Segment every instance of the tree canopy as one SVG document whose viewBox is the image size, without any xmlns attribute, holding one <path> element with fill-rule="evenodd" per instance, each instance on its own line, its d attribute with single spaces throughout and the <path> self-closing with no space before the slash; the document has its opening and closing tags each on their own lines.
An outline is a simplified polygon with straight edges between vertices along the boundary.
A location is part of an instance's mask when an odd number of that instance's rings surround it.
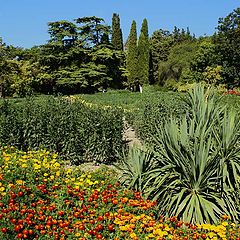
<svg viewBox="0 0 240 240">
<path fill-rule="evenodd" d="M 155 84 L 172 89 L 177 89 L 179 85 L 202 81 L 216 85 L 222 84 L 229 88 L 240 86 L 240 8 L 236 8 L 224 18 L 219 19 L 216 33 L 212 36 L 196 38 L 188 29 L 174 27 L 172 31 L 161 29 L 155 31 L 149 37 L 147 19 L 143 19 L 139 37 L 137 39 L 137 23 L 133 20 L 128 38 L 124 43 L 120 21 L 120 16 L 116 12 L 112 16 L 112 26 L 107 25 L 103 18 L 94 16 L 80 17 L 72 21 L 62 20 L 48 23 L 49 41 L 45 44 L 26 49 L 6 45 L 0 37 L 0 96 L 23 96 L 34 93 L 54 94 L 61 93 L 65 94 L 82 93 L 91 93 L 109 88 L 118 89 L 127 87 L 133 90 L 137 90 L 144 84 Z"/>
</svg>

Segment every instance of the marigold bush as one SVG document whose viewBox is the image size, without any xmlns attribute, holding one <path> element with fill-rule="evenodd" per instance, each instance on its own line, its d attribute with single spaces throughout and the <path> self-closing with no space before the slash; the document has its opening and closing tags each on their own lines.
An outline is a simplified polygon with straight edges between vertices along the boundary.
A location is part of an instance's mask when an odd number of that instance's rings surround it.
<svg viewBox="0 0 240 240">
<path fill-rule="evenodd" d="M 124 239 L 213 239 L 239 239 L 240 231 L 239 225 L 232 223 L 226 215 L 218 225 L 205 224 L 195 225 L 183 222 L 174 217 L 167 219 L 157 216 L 156 202 L 142 199 L 141 193 L 123 189 L 117 181 L 114 171 L 101 169 L 94 173 L 85 173 L 80 171 L 79 167 L 73 167 L 65 166 L 63 161 L 59 159 L 58 155 L 45 150 L 23 152 L 7 147 L 0 149 L 0 239 L 65 239 L 76 239 L 80 240 L 95 239 L 113 239 L 117 240 Z"/>
</svg>

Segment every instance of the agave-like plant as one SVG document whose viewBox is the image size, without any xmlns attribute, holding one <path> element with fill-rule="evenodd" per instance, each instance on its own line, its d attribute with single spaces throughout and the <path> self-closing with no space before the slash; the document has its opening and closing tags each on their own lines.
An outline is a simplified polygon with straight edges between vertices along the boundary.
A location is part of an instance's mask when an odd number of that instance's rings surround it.
<svg viewBox="0 0 240 240">
<path fill-rule="evenodd" d="M 140 192 L 143 193 L 143 186 L 146 181 L 145 177 L 146 177 L 145 173 L 147 173 L 151 169 L 153 161 L 153 154 L 149 151 L 145 149 L 141 148 L 138 147 L 138 146 L 134 146 L 130 148 L 128 154 L 124 153 L 122 157 L 117 165 L 115 165 L 120 172 L 121 172 L 120 179 L 120 180 L 122 184 L 127 186 L 130 188 Z"/>
<path fill-rule="evenodd" d="M 149 171 L 144 173 L 145 180 L 143 185 L 143 189 L 148 197 L 158 200 L 160 207 L 160 213 L 169 216 L 179 216 L 185 221 L 194 223 L 213 222 L 217 222 L 222 214 L 230 215 L 234 219 L 238 218 L 236 203 L 237 199 L 234 193 L 238 186 L 237 184 L 240 174 L 240 155 L 239 134 L 240 132 L 239 119 L 235 113 L 228 111 L 220 105 L 218 97 L 213 94 L 211 89 L 205 91 L 203 86 L 198 85 L 190 92 L 186 101 L 190 108 L 189 113 L 180 122 L 174 119 L 171 119 L 157 129 L 157 133 L 156 142 L 158 147 L 155 153 L 157 160 L 155 166 Z"/>
</svg>

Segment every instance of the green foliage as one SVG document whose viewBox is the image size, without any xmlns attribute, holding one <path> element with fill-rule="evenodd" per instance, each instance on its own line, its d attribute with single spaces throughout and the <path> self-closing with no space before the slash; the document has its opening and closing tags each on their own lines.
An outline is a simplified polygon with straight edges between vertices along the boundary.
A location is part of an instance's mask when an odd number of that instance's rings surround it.
<svg viewBox="0 0 240 240">
<path fill-rule="evenodd" d="M 73 22 L 65 20 L 56 21 L 48 23 L 50 38 L 47 44 L 29 49 L 23 49 L 10 46 L 6 46 L 0 39 L 0 96 L 23 96 L 33 93 L 53 94 L 59 92 L 66 94 L 75 93 L 91 93 L 108 88 L 120 89 L 127 86 L 136 92 L 144 83 L 157 84 L 171 90 L 185 89 L 184 85 L 203 81 L 216 85 L 223 84 L 231 88 L 239 85 L 240 39 L 239 22 L 240 8 L 236 8 L 227 17 L 219 19 L 218 32 L 212 36 L 195 38 L 190 32 L 189 28 L 185 29 L 174 28 L 172 32 L 160 29 L 154 32 L 149 40 L 148 33 L 148 24 L 146 19 L 143 20 L 141 32 L 137 43 L 136 21 L 132 23 L 130 35 L 125 46 L 126 52 L 123 52 L 123 42 L 122 31 L 120 27 L 120 16 L 114 12 L 112 19 L 112 29 L 104 23 L 104 19 L 94 16 L 76 18 Z M 109 39 L 110 33 L 112 36 L 110 43 Z"/>
<path fill-rule="evenodd" d="M 131 27 L 130 34 L 128 39 L 126 64 L 126 66 L 128 73 L 128 84 L 130 88 L 134 88 L 135 89 L 138 84 L 138 62 L 137 43 L 137 36 L 136 23 L 137 22 L 133 21 Z"/>
<path fill-rule="evenodd" d="M 42 98 L 38 99 L 27 99 L 16 102 L 12 100 L 6 100 L 1 102 L 0 124 L 0 137 L 2 145 L 11 145 L 23 150 L 34 149 L 47 149 L 58 152 L 64 159 L 70 160 L 74 163 L 79 163 L 87 161 L 106 162 L 110 162 L 116 159 L 117 153 L 121 151 L 123 146 L 122 137 L 123 124 L 122 117 L 122 111 L 117 109 L 112 108 L 104 109 L 91 107 L 91 105 L 87 105 L 76 99 L 56 98 L 51 97 L 47 98 Z"/>
<path fill-rule="evenodd" d="M 227 17 L 219 19 L 218 29 L 218 33 L 214 37 L 214 41 L 216 45 L 216 50 L 218 57 L 219 55 L 219 60 L 218 64 L 223 66 L 223 73 L 224 83 L 231 85 L 235 85 L 239 86 L 240 78 L 240 34 L 239 25 L 240 27 L 240 8 L 237 8 L 230 13 Z"/>
<path fill-rule="evenodd" d="M 149 57 L 150 52 L 149 45 L 148 26 L 147 19 L 144 19 L 142 25 L 141 32 L 138 43 L 138 77 L 141 85 L 150 83 L 149 82 L 149 65 L 150 55 Z"/>
<path fill-rule="evenodd" d="M 77 26 L 71 22 L 64 20 L 61 21 L 51 22 L 48 23 L 49 28 L 48 33 L 49 33 L 51 37 L 51 41 L 64 41 L 68 44 L 73 44 L 74 42 L 77 38 Z"/>
<path fill-rule="evenodd" d="M 237 207 L 236 205 L 237 199 L 235 191 L 238 187 L 238 180 L 240 172 L 240 163 L 239 153 L 240 149 L 238 144 L 239 140 L 239 133 L 240 129 L 238 116 L 233 111 L 228 111 L 219 104 L 219 99 L 210 91 L 204 91 L 203 86 L 196 86 L 189 94 L 186 102 L 189 106 L 190 110 L 188 114 L 179 121 L 173 118 L 167 120 L 165 124 L 159 125 L 157 130 L 158 134 L 156 141 L 158 147 L 155 152 L 157 158 L 156 165 L 152 170 L 147 173 L 148 179 L 145 184 L 146 195 L 158 199 L 161 211 L 168 216 L 178 216 L 185 220 L 193 223 L 200 222 L 217 222 L 222 214 L 230 215 L 235 220 L 238 216 Z"/>
<path fill-rule="evenodd" d="M 201 72 L 205 71 L 206 67 L 214 65 L 214 62 L 215 64 L 217 59 L 216 52 L 216 48 L 211 38 L 208 37 L 201 40 L 200 41 L 199 48 L 196 53 L 193 60 L 192 59 L 191 67 L 193 71 L 196 71 Z"/>
<path fill-rule="evenodd" d="M 153 78 L 153 82 L 161 85 L 165 84 L 166 80 L 176 81 L 177 82 L 181 75 L 182 71 L 186 71 L 185 66 L 189 64 L 189 59 L 187 56 L 192 56 L 192 49 L 189 49 L 194 45 L 195 39 L 190 33 L 189 29 L 180 31 L 176 26 L 172 33 L 166 30 L 161 29 L 154 32 L 150 40 L 151 51 L 152 57 Z M 183 59 L 181 59 L 181 54 L 183 54 Z M 191 51 L 188 53 L 189 50 Z"/>
<path fill-rule="evenodd" d="M 90 17 L 84 17 L 75 19 L 76 23 L 79 24 L 80 24 L 79 31 L 79 35 L 81 40 L 85 43 L 87 47 L 93 45 L 91 44 L 96 45 L 101 43 L 102 36 L 109 33 L 110 27 L 104 24 L 104 19 L 96 17 L 97 16 L 94 16 Z"/>
<path fill-rule="evenodd" d="M 221 84 L 223 80 L 222 77 L 222 66 L 218 65 L 217 65 L 219 56 L 218 58 L 216 51 L 216 47 L 212 40 L 213 39 L 208 37 L 200 40 L 199 48 L 198 49 L 190 64 L 190 66 L 191 72 L 190 72 L 192 80 L 197 81 L 195 82 L 204 81 L 207 83 L 216 85 Z"/>
<path fill-rule="evenodd" d="M 209 84 L 215 85 L 219 85 L 222 81 L 222 70 L 223 72 L 222 66 L 221 66 L 217 65 L 219 66 L 213 67 L 208 66 L 203 73 L 204 80 Z"/>
<path fill-rule="evenodd" d="M 53 41 L 40 47 L 36 53 L 34 53 L 40 66 L 39 73 L 34 76 L 33 85 L 34 90 L 38 92 L 48 93 L 55 93 L 60 92 L 64 94 L 71 94 L 83 92 L 86 93 L 92 93 L 109 87 L 114 88 L 120 88 L 123 86 L 124 76 L 124 63 L 125 55 L 121 52 L 113 49 L 108 40 L 107 32 L 102 29 L 100 24 L 102 20 L 94 17 L 95 18 L 78 19 L 77 22 L 81 24 L 81 30 L 78 34 L 78 38 L 84 38 L 83 42 L 75 38 L 72 43 L 64 41 L 68 39 L 68 35 L 66 35 L 62 41 Z M 59 26 L 58 22 L 54 22 L 55 30 L 57 32 L 61 32 L 61 26 Z M 93 45 L 94 41 L 93 39 L 97 34 L 99 40 L 101 37 L 101 43 L 99 42 Z M 90 27 L 88 32 L 86 25 Z M 63 32 L 62 35 L 67 32 Z"/>
<path fill-rule="evenodd" d="M 112 19 L 112 41 L 111 41 L 114 48 L 117 50 L 123 51 L 123 40 L 122 31 L 120 27 L 120 19 L 119 14 L 114 13 Z"/>
<path fill-rule="evenodd" d="M 146 176 L 143 175 L 150 170 L 152 166 L 151 165 L 153 156 L 149 151 L 138 148 L 135 145 L 134 147 L 130 148 L 128 154 L 124 156 L 121 160 L 116 166 L 121 172 L 120 180 L 122 184 L 136 191 L 138 191 L 142 192 L 144 184 L 146 181 Z"/>
<path fill-rule="evenodd" d="M 0 48 L 0 96 L 18 96 L 23 97 L 32 93 L 56 94 L 60 92 L 64 94 L 87 93 L 93 93 L 97 91 L 109 88 L 122 88 L 126 79 L 125 54 L 121 51 L 114 49 L 109 40 L 110 27 L 104 24 L 104 19 L 93 16 L 89 17 L 79 18 L 75 20 L 77 24 L 64 20 L 52 22 L 48 23 L 50 38 L 49 43 L 40 46 L 25 50 L 5 45 L 1 43 Z"/>
<path fill-rule="evenodd" d="M 159 92 L 158 95 L 155 91 L 153 98 L 148 92 L 148 98 L 141 104 L 140 111 L 136 113 L 129 114 L 129 119 L 130 117 L 132 123 L 138 134 L 138 135 L 148 146 L 155 147 L 156 145 L 155 140 L 154 142 L 156 131 L 156 126 L 160 125 L 167 119 L 172 117 L 179 118 L 186 113 L 187 107 L 184 103 L 182 97 L 178 95 L 180 94 Z"/>
<path fill-rule="evenodd" d="M 195 41 L 191 42 L 183 42 L 176 45 L 171 49 L 167 61 L 160 63 L 158 70 L 158 74 L 159 83 L 164 84 L 168 84 L 168 80 L 177 82 L 182 81 L 188 82 L 189 80 L 186 75 L 182 75 L 190 69 L 190 65 L 192 60 L 195 55 L 198 48 L 198 43 Z"/>
<path fill-rule="evenodd" d="M 87 64 L 82 64 L 81 68 L 69 68 L 61 69 L 61 70 L 57 72 L 58 79 L 56 84 L 56 88 L 57 92 L 60 92 L 66 94 L 72 93 L 87 92 L 94 92 L 101 88 L 102 88 L 106 89 L 110 84 L 108 83 L 112 81 L 112 78 L 108 77 L 107 73 L 107 69 L 105 65 L 96 64 L 92 62 L 91 62 Z"/>
<path fill-rule="evenodd" d="M 150 39 L 150 44 L 152 56 L 153 66 L 153 72 L 154 82 L 159 82 L 160 84 L 158 74 L 159 76 L 159 66 L 160 62 L 165 61 L 167 60 L 170 50 L 174 42 L 174 41 L 169 31 L 165 31 L 161 29 L 160 30 L 154 31 L 151 38 Z"/>
</svg>

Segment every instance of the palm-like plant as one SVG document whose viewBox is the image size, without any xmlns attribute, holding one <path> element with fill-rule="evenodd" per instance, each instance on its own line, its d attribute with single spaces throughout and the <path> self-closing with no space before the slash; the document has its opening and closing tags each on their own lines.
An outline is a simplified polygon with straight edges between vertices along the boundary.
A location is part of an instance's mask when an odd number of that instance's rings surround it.
<svg viewBox="0 0 240 240">
<path fill-rule="evenodd" d="M 236 201 L 235 195 L 233 191 L 237 189 L 237 181 L 240 175 L 240 169 L 239 120 L 237 115 L 224 109 L 219 103 L 219 99 L 209 89 L 206 93 L 203 86 L 196 86 L 189 95 L 186 101 L 191 110 L 180 122 L 172 119 L 159 127 L 156 141 L 159 147 L 156 153 L 157 158 L 156 165 L 149 171 L 144 173 L 145 181 L 143 187 L 144 192 L 147 196 L 158 200 L 161 207 L 160 211 L 167 216 L 177 215 L 185 221 L 202 223 L 203 222 L 216 222 L 223 213 L 231 216 L 235 219 L 237 218 Z"/>
</svg>

